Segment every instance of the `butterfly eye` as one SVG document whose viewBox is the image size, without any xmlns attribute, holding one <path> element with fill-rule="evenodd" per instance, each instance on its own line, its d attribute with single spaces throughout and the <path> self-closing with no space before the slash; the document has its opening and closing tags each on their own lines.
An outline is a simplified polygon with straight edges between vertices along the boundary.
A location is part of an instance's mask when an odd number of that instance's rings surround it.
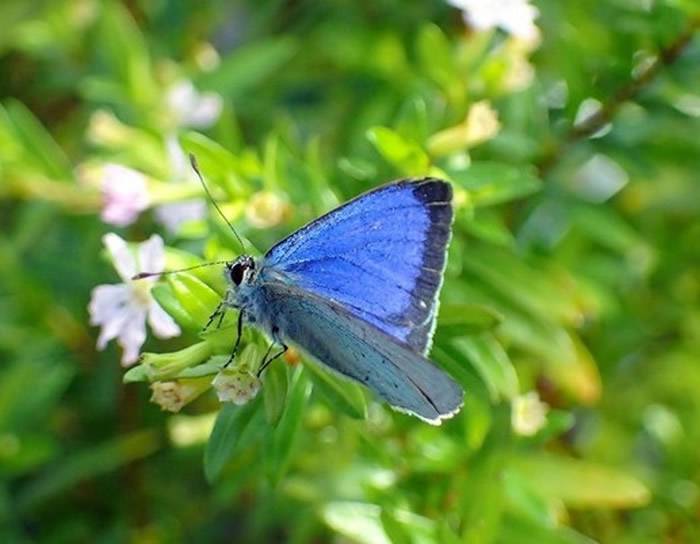
<svg viewBox="0 0 700 544">
<path fill-rule="evenodd" d="M 241 263 L 236 263 L 231 267 L 229 272 L 231 280 L 236 286 L 240 285 L 243 279 L 244 267 Z"/>
</svg>

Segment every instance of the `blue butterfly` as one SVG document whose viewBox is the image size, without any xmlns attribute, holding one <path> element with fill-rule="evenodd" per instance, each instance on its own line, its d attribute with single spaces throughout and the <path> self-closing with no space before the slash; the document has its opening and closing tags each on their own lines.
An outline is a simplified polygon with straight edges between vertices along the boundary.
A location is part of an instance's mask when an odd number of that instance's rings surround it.
<svg viewBox="0 0 700 544">
<path fill-rule="evenodd" d="M 265 357 L 259 371 L 287 350 L 287 342 L 295 344 L 328 369 L 364 385 L 397 410 L 414 415 L 434 425 L 458 412 L 463 403 L 463 391 L 451 378 L 426 358 L 433 334 L 453 215 L 451 185 L 437 178 L 403 180 L 377 188 L 350 201 L 301 228 L 277 244 L 258 260 L 246 255 L 226 264 L 226 277 L 230 284 L 222 304 L 212 316 L 210 322 L 229 307 L 239 309 L 237 349 L 244 321 L 255 325 L 267 333 L 282 349 L 272 357 Z"/>
</svg>

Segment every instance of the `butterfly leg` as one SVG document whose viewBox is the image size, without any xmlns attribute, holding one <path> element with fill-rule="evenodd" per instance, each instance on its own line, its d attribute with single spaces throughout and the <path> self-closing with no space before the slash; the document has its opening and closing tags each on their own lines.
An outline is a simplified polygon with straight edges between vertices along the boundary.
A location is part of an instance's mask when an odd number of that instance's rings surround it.
<svg viewBox="0 0 700 544">
<path fill-rule="evenodd" d="M 287 345 L 281 342 L 282 349 L 274 355 L 268 359 L 268 356 L 275 344 L 276 343 L 272 343 L 269 347 L 262 362 L 256 374 L 259 378 L 263 372 L 267 367 L 271 363 L 276 359 L 282 356 L 288 349 Z"/>
<path fill-rule="evenodd" d="M 242 335 L 242 331 L 244 316 L 245 314 L 243 310 L 240 310 L 237 323 L 237 337 L 233 348 L 230 356 L 228 360 L 224 366 L 224 368 L 228 367 L 234 359 L 239 347 Z"/>
<path fill-rule="evenodd" d="M 224 318 L 226 311 L 226 307 L 223 300 L 221 303 L 219 303 L 213 313 L 210 315 L 206 324 L 202 330 L 202 333 L 207 331 L 213 322 L 216 317 L 219 317 L 219 321 L 216 328 L 220 328 L 222 322 Z"/>
</svg>

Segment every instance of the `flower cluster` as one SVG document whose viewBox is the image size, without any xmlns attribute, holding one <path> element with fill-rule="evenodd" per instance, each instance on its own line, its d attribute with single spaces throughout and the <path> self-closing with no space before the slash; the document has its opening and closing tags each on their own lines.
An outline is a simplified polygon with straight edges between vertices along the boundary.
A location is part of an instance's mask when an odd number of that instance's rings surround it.
<svg viewBox="0 0 700 544">
<path fill-rule="evenodd" d="M 462 10 L 465 22 L 476 30 L 489 30 L 495 28 L 499 28 L 512 35 L 528 42 L 535 42 L 539 40 L 540 33 L 535 23 L 538 13 L 537 8 L 531 5 L 529 0 L 447 0 L 450 4 Z"/>
</svg>

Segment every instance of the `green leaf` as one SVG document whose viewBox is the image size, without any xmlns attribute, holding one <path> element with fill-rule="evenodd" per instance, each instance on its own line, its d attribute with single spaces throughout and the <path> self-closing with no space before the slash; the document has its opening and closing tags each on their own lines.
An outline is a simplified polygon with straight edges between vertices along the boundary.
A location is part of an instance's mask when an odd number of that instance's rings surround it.
<svg viewBox="0 0 700 544">
<path fill-rule="evenodd" d="M 643 271 L 648 271 L 654 261 L 654 253 L 642 236 L 638 233 L 617 214 L 608 209 L 601 209 L 594 207 L 581 206 L 573 212 L 573 218 L 575 225 L 589 237 L 602 245 L 627 257 Z"/>
<path fill-rule="evenodd" d="M 367 407 L 366 398 L 362 386 L 354 382 L 344 379 L 333 374 L 315 363 L 308 363 L 305 366 L 309 371 L 315 385 L 322 396 L 326 398 L 331 408 L 339 410 L 350 417 L 356 419 L 365 419 L 367 414 Z"/>
<path fill-rule="evenodd" d="M 437 535 L 437 527 L 434 521 L 405 509 L 389 509 L 383 508 L 380 515 L 380 520 L 384 529 L 392 544 L 438 544 Z"/>
<path fill-rule="evenodd" d="M 446 168 L 447 173 L 454 182 L 469 192 L 474 205 L 478 207 L 499 204 L 529 195 L 541 189 L 542 183 L 535 173 L 533 167 L 523 166 L 513 166 L 501 163 L 491 162 L 474 162 L 467 169 L 461 170 Z"/>
<path fill-rule="evenodd" d="M 273 38 L 235 48 L 232 53 L 226 56 L 215 70 L 200 77 L 198 81 L 203 88 L 214 90 L 223 95 L 234 99 L 245 98 L 246 94 L 258 88 L 266 79 L 274 77 L 282 67 L 286 65 L 297 52 L 298 46 L 297 41 L 287 35 L 279 38 Z"/>
<path fill-rule="evenodd" d="M 392 544 L 412 544 L 411 536 L 406 527 L 396 519 L 394 512 L 390 511 L 386 509 L 382 509 L 380 515 L 380 520 L 384 531 Z"/>
<path fill-rule="evenodd" d="M 225 355 L 214 356 L 204 363 L 189 367 L 185 361 L 177 361 L 184 352 L 185 358 L 189 352 L 195 361 L 207 356 L 211 347 L 206 343 L 202 342 L 171 354 L 173 358 L 169 365 L 162 361 L 167 358 L 168 354 L 144 354 L 144 357 L 160 361 L 160 365 L 156 368 L 147 364 L 142 364 L 131 368 L 123 375 L 123 382 L 128 383 L 168 379 L 193 378 L 216 375 L 226 363 L 229 357 Z"/>
<path fill-rule="evenodd" d="M 101 10 L 101 17 L 96 35 L 98 39 L 97 51 L 110 67 L 113 73 L 127 91 L 130 99 L 133 103 L 143 108 L 150 108 L 154 106 L 158 95 L 158 90 L 153 76 L 154 72 L 151 63 L 147 45 L 143 35 L 127 9 L 120 3 L 108 2 Z"/>
<path fill-rule="evenodd" d="M 305 408 L 313 386 L 302 366 L 295 371 L 290 388 L 289 399 L 285 410 L 274 432 L 267 448 L 268 474 L 273 485 L 279 482 L 286 471 L 296 444 L 303 419 Z"/>
<path fill-rule="evenodd" d="M 514 368 L 507 354 L 495 337 L 489 333 L 483 333 L 477 336 L 458 338 L 452 341 L 453 346 L 471 363 L 483 380 L 489 391 L 493 402 L 502 399 L 512 399 L 518 394 L 519 390 L 518 378 Z"/>
<path fill-rule="evenodd" d="M 456 75 L 453 57 L 450 44 L 447 38 L 441 29 L 436 24 L 424 24 L 418 33 L 416 49 L 421 71 L 429 78 L 439 85 L 444 89 L 449 89 L 452 80 Z"/>
<path fill-rule="evenodd" d="M 45 175 L 52 180 L 70 182 L 73 178 L 72 167 L 67 157 L 48 131 L 32 113 L 21 102 L 14 100 L 10 100 L 7 105 L 6 112 L 12 123 L 14 130 L 24 149 L 29 154 L 34 165 L 42 170 Z"/>
<path fill-rule="evenodd" d="M 158 283 L 151 289 L 151 293 L 160 306 L 183 327 L 190 330 L 197 330 L 202 328 L 204 323 L 198 322 L 191 316 L 179 302 L 171 285 L 164 283 Z"/>
<path fill-rule="evenodd" d="M 503 317 L 495 311 L 488 307 L 476 304 L 441 304 L 436 334 L 447 337 L 468 335 L 493 329 L 502 321 Z"/>
<path fill-rule="evenodd" d="M 193 344 L 182 349 L 173 352 L 159 353 L 153 353 L 147 352 L 142 355 L 142 365 L 150 381 L 158 381 L 172 379 L 186 369 L 199 364 L 211 355 L 212 345 L 208 342 L 203 341 Z"/>
<path fill-rule="evenodd" d="M 216 193 L 210 184 L 220 185 L 224 183 L 223 187 L 233 196 L 244 196 L 246 191 L 237 175 L 238 167 L 238 161 L 234 155 L 218 143 L 197 132 L 189 131 L 182 135 L 180 139 L 183 150 L 194 155 L 197 161 L 200 170 L 208 185 L 216 198 Z"/>
<path fill-rule="evenodd" d="M 469 234 L 486 242 L 501 246 L 510 247 L 514 246 L 515 239 L 513 235 L 504 223 L 501 216 L 494 213 L 486 213 L 489 208 L 480 208 L 472 215 L 463 213 L 458 216 L 459 225 L 463 227 Z"/>
<path fill-rule="evenodd" d="M 169 275 L 168 282 L 172 288 L 177 300 L 191 318 L 193 322 L 199 323 L 202 328 L 208 321 L 209 317 L 221 301 L 221 297 L 205 283 L 192 274 L 185 272 L 175 275 Z"/>
<path fill-rule="evenodd" d="M 471 247 L 468 258 L 462 259 L 464 269 L 492 287 L 502 296 L 508 299 L 508 307 L 517 306 L 547 321 L 561 320 L 566 323 L 577 324 L 582 320 L 582 313 L 576 295 L 576 284 L 570 277 L 562 280 L 542 266 L 538 269 L 519 258 L 515 252 L 482 244 Z"/>
<path fill-rule="evenodd" d="M 494 420 L 487 437 L 477 454 L 470 459 L 468 483 L 458 481 L 453 483 L 454 488 L 461 490 L 460 505 L 462 512 L 462 542 L 491 542 L 501 526 L 505 505 L 505 491 L 502 479 L 502 471 L 507 461 L 508 443 L 510 439 L 510 419 L 508 410 L 502 408 L 494 411 Z M 467 489 L 461 489 L 466 484 Z"/>
<path fill-rule="evenodd" d="M 540 453 L 540 454 L 517 458 L 515 466 L 536 492 L 549 499 L 560 500 L 570 507 L 577 508 L 633 508 L 646 505 L 651 499 L 650 491 L 642 482 L 625 470 L 598 464 L 594 462 L 551 454 Z"/>
<path fill-rule="evenodd" d="M 173 378 L 193 378 L 216 375 L 224 366 L 229 361 L 229 355 L 217 355 L 208 359 L 205 363 L 184 369 Z"/>
<path fill-rule="evenodd" d="M 396 132 L 405 138 L 413 139 L 419 142 L 424 142 L 428 136 L 429 126 L 428 113 L 426 103 L 424 99 L 420 97 L 410 97 L 402 106 L 395 124 Z"/>
<path fill-rule="evenodd" d="M 259 407 L 259 397 L 245 405 L 239 406 L 229 403 L 224 404 L 216 419 L 213 429 L 205 450 L 204 461 L 204 470 L 207 481 L 213 483 L 219 476 L 226 465 L 245 443 L 244 436 L 250 434 L 250 429 L 258 425 L 254 417 Z"/>
<path fill-rule="evenodd" d="M 277 425 L 283 413 L 287 398 L 288 384 L 288 374 L 287 365 L 279 363 L 277 364 L 271 364 L 266 371 L 264 377 L 263 390 L 263 394 L 265 410 L 268 423 L 273 427 Z"/>
<path fill-rule="evenodd" d="M 150 381 L 146 367 L 141 364 L 131 368 L 123 375 L 122 380 L 124 384 L 130 383 L 145 382 Z"/>
<path fill-rule="evenodd" d="M 425 175 L 429 171 L 430 165 L 430 161 L 428 156 L 418 144 L 404 138 L 397 133 L 390 129 L 385 127 L 374 127 L 367 132 L 367 136 L 372 143 L 385 160 L 397 168 L 402 174 L 409 175 Z"/>
<path fill-rule="evenodd" d="M 507 513 L 503 521 L 500 525 L 499 532 L 495 540 L 496 544 L 597 544 L 595 541 L 582 534 L 567 527 L 542 526 L 525 519 Z"/>
</svg>

